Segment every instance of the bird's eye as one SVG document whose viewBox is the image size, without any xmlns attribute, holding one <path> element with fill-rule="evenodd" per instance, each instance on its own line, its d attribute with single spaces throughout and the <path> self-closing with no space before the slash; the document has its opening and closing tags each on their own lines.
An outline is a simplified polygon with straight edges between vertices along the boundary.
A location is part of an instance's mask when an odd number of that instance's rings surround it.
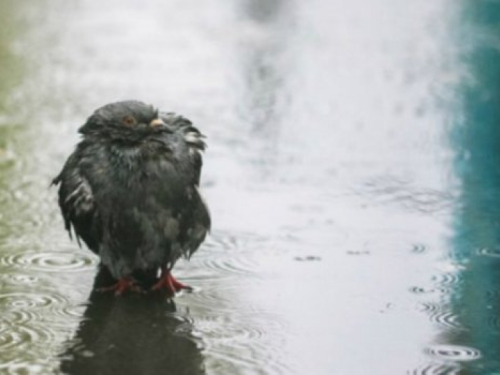
<svg viewBox="0 0 500 375">
<path fill-rule="evenodd" d="M 124 117 L 123 116 L 122 123 L 127 126 L 132 126 L 136 124 L 137 123 L 136 119 L 132 116 L 130 115 L 128 115 Z"/>
</svg>

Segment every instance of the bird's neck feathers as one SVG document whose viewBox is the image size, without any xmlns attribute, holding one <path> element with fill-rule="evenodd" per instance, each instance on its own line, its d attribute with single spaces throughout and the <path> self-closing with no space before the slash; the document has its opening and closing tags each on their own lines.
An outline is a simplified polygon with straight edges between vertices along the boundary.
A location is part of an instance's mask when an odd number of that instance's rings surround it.
<svg viewBox="0 0 500 375">
<path fill-rule="evenodd" d="M 113 124 L 102 124 L 89 121 L 79 129 L 79 133 L 83 135 L 84 139 L 88 139 L 106 143 L 119 145 L 122 146 L 135 146 L 139 145 L 148 139 L 160 139 L 163 137 L 163 133 L 162 129 L 138 128 L 128 128 L 120 124 L 117 125 Z"/>
</svg>

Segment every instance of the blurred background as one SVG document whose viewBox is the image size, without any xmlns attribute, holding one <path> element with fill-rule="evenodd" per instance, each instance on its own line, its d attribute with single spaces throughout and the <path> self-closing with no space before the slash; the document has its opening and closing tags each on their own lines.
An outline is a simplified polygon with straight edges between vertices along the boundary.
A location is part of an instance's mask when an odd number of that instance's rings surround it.
<svg viewBox="0 0 500 375">
<path fill-rule="evenodd" d="M 500 374 L 500 33 L 500 0 L 327 1 L 265 0 L 125 0 L 25 1 L 3 0 L 0 4 L 0 373 L 22 374 L 384 374 Z M 98 106 L 123 99 L 137 99 L 186 116 L 209 137 L 201 186 L 213 216 L 213 233 L 190 262 L 179 263 L 175 276 L 196 288 L 195 292 L 178 296 L 175 300 L 130 294 L 119 298 L 94 292 L 98 259 L 68 239 L 57 208 L 56 189 L 48 187 L 78 140 L 77 129 Z"/>
</svg>

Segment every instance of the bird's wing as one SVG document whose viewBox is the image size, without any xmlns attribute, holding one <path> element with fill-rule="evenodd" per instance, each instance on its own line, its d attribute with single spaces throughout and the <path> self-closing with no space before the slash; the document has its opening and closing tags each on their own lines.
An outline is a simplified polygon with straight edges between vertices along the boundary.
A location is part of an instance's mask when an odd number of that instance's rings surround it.
<svg viewBox="0 0 500 375">
<path fill-rule="evenodd" d="M 191 121 L 181 116 L 174 113 L 168 113 L 162 112 L 160 115 L 162 119 L 167 125 L 170 128 L 179 135 L 182 140 L 189 150 L 188 154 L 183 156 L 189 160 L 193 178 L 192 183 L 197 186 L 199 185 L 202 166 L 202 161 L 201 152 L 205 150 L 207 146 L 205 142 L 205 136 L 193 125 Z M 181 146 L 179 149 L 185 150 Z"/>
<path fill-rule="evenodd" d="M 175 149 L 179 152 L 178 159 L 187 162 L 187 167 L 182 170 L 189 170 L 191 187 L 189 200 L 184 208 L 186 210 L 183 214 L 184 219 L 181 225 L 181 230 L 180 237 L 183 244 L 183 254 L 189 258 L 198 248 L 205 238 L 210 229 L 211 223 L 209 210 L 198 189 L 202 166 L 202 157 L 201 152 L 206 149 L 205 136 L 193 125 L 191 121 L 181 116 L 171 113 L 160 113 L 161 117 L 166 124 L 170 128 L 178 135 L 182 145 L 178 145 Z"/>
<path fill-rule="evenodd" d="M 211 228 L 211 219 L 209 209 L 197 187 L 195 187 L 192 202 L 192 221 L 188 230 L 187 231 L 188 236 L 187 247 L 185 254 L 187 258 L 191 257 L 205 239 L 207 234 Z"/>
<path fill-rule="evenodd" d="M 78 152 L 74 152 L 69 158 L 60 174 L 54 179 L 52 183 L 59 186 L 59 204 L 63 218 L 65 223 L 65 227 L 71 237 L 71 232 L 73 227 L 78 243 L 81 237 L 91 250 L 97 253 L 100 238 L 97 222 L 99 219 L 99 215 L 97 211 L 93 192 L 89 182 L 78 166 L 79 158 Z"/>
</svg>

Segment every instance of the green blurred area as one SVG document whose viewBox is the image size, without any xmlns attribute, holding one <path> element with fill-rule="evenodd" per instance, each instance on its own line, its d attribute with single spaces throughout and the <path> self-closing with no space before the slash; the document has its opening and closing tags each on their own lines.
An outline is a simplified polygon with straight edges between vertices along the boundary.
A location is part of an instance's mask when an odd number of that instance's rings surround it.
<svg viewBox="0 0 500 375">
<path fill-rule="evenodd" d="M 24 66 L 22 56 L 15 51 L 16 45 L 16 39 L 20 37 L 24 30 L 19 13 L 19 8 L 16 2 L 12 1 L 2 1 L 0 4 L 0 96 L 0 115 L 9 111 L 9 100 L 13 94 L 13 90 L 21 83 Z M 5 125 L 1 115 L 0 118 L 0 125 Z"/>
</svg>

